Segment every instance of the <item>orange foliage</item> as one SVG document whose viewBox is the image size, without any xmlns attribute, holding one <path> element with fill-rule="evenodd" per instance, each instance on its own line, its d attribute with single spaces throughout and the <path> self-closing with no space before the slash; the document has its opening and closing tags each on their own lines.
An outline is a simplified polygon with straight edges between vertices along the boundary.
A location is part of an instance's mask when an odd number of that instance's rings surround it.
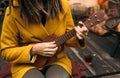
<svg viewBox="0 0 120 78">
<path fill-rule="evenodd" d="M 108 9 L 108 1 L 110 0 L 98 0 L 98 4 L 100 5 L 101 9 Z"/>
</svg>

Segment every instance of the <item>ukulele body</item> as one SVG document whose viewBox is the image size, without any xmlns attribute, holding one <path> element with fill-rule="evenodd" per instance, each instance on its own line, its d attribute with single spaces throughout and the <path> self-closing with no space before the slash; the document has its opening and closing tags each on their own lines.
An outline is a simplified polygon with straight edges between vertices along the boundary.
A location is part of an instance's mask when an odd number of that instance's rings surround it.
<svg viewBox="0 0 120 78">
<path fill-rule="evenodd" d="M 50 57 L 40 56 L 42 55 L 37 55 L 37 58 L 33 65 L 39 68 L 43 67 L 46 63 L 47 65 L 48 59 L 50 59 Z M 44 40 L 44 42 L 49 42 L 54 41 L 57 37 L 57 36 L 53 34 L 49 36 L 47 36 Z M 65 46 L 58 46 L 58 50 L 57 50 L 56 54 L 63 50 L 63 47 Z"/>
</svg>

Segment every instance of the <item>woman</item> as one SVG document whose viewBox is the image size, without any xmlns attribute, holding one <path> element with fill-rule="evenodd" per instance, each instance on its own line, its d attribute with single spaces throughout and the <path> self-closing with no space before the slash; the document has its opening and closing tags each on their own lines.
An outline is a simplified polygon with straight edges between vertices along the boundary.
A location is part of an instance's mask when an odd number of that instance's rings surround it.
<svg viewBox="0 0 120 78">
<path fill-rule="evenodd" d="M 1 39 L 1 50 L 3 59 L 11 63 L 12 65 L 11 69 L 12 71 L 12 77 L 15 78 L 70 78 L 71 76 L 71 69 L 72 69 L 70 60 L 67 56 L 64 48 L 61 49 L 59 53 L 55 53 L 58 51 L 58 46 L 54 40 L 49 42 L 44 42 L 44 38 L 45 40 L 48 35 L 54 34 L 59 37 L 59 36 L 64 34 L 74 28 L 74 25 L 69 6 L 68 1 L 69 0 L 11 0 L 10 2 L 10 6 L 6 9 L 6 13 L 3 24 Z M 79 26 L 75 27 L 76 35 L 66 42 L 64 45 L 74 47 L 78 47 L 82 48 L 86 46 L 84 42 L 86 34 L 87 36 L 88 31 L 84 24 L 80 22 L 78 23 L 83 25 L 80 28 Z M 38 56 L 42 57 L 49 58 L 46 63 L 42 66 L 38 68 L 35 64 L 36 61 Z M 78 42 L 78 40 L 80 42 L 80 46 Z"/>
</svg>

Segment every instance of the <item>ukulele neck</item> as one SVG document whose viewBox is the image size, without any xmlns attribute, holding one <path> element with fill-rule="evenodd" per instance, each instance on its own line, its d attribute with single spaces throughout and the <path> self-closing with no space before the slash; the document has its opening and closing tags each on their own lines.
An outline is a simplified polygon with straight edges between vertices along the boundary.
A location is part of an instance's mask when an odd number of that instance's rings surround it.
<svg viewBox="0 0 120 78">
<path fill-rule="evenodd" d="M 55 43 L 59 46 L 63 44 L 68 40 L 74 36 L 75 36 L 76 32 L 75 29 L 70 30 L 72 31 L 66 32 L 68 33 L 61 35 L 63 36 L 58 37 L 55 39 Z"/>
<path fill-rule="evenodd" d="M 84 22 L 85 26 L 89 29 L 89 27 L 95 26 L 97 24 L 103 21 L 104 21 L 104 13 L 102 11 L 98 11 L 98 12 L 92 15 Z M 74 36 L 76 35 L 76 33 L 75 29 L 72 29 L 72 30 L 60 36 L 55 39 L 55 43 L 59 46 L 63 44 L 68 40 Z M 80 25 L 80 27 L 81 27 L 81 26 Z"/>
</svg>

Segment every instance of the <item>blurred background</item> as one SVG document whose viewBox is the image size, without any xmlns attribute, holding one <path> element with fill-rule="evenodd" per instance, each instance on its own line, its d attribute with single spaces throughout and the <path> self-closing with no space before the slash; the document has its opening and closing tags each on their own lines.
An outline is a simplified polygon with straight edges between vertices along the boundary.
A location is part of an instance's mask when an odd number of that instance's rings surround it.
<svg viewBox="0 0 120 78">
<path fill-rule="evenodd" d="M 77 60 L 80 64 L 82 64 L 86 66 L 87 70 L 86 69 L 87 78 L 120 78 L 120 0 L 68 0 L 72 14 L 74 21 L 74 22 L 76 26 L 79 20 L 80 20 L 84 22 L 92 15 L 97 12 L 100 11 L 101 11 L 105 14 L 104 15 L 105 20 L 102 22 L 94 26 L 88 28 L 90 32 L 86 40 L 87 46 L 87 48 L 83 50 L 82 50 L 75 48 L 68 47 L 66 48 L 68 56 L 73 59 Z M 9 4 L 9 0 L 0 0 L 0 32 L 1 34 L 2 24 L 4 19 L 4 15 L 5 11 Z M 93 65 L 87 65 L 84 59 L 84 53 L 87 52 L 88 52 L 95 55 L 94 60 L 93 58 L 94 62 L 91 64 Z M 7 67 L 8 63 L 2 59 L 0 55 L 0 71 L 1 71 Z M 9 68 L 7 68 L 6 71 L 9 71 Z M 9 72 L 8 73 L 9 75 Z"/>
</svg>

